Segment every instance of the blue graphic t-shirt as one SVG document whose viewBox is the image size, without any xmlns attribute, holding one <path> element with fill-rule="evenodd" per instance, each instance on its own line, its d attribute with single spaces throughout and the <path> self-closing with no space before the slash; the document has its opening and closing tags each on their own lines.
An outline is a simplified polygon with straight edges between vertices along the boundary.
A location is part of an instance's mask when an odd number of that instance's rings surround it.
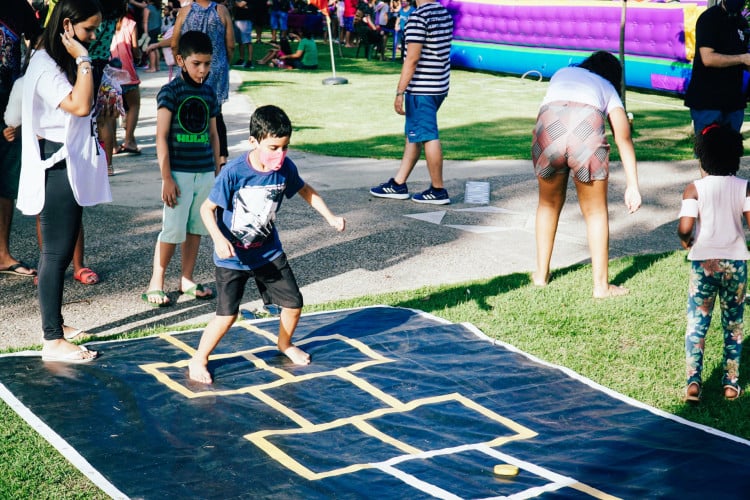
<svg viewBox="0 0 750 500">
<path fill-rule="evenodd" d="M 276 215 L 284 198 L 292 198 L 304 185 L 304 181 L 300 178 L 296 165 L 287 157 L 279 171 L 263 172 L 257 171 L 250 165 L 248 153 L 227 163 L 217 178 L 208 199 L 219 207 L 217 211 L 217 225 L 227 239 L 234 245 L 235 257 L 221 260 L 214 252 L 214 262 L 219 267 L 241 270 L 252 270 L 273 261 L 283 253 L 282 246 L 274 223 Z"/>
</svg>

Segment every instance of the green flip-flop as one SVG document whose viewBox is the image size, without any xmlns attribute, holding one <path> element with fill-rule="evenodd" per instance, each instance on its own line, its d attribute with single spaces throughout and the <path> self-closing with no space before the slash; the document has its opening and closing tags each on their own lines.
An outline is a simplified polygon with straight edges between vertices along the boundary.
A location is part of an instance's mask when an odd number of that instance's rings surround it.
<svg viewBox="0 0 750 500">
<path fill-rule="evenodd" d="M 200 300 L 209 300 L 214 298 L 214 294 L 213 290 L 204 288 L 201 284 L 196 284 L 184 291 L 181 291 L 180 293 L 194 298 Z M 204 295 L 198 295 L 198 293 L 203 293 L 207 291 L 208 289 L 211 293 Z"/>
<path fill-rule="evenodd" d="M 161 290 L 151 290 L 141 295 L 141 299 L 145 302 L 151 307 L 158 308 L 172 305 L 171 299 L 170 301 L 167 295 Z M 149 301 L 150 297 L 159 297 L 162 301 L 162 302 L 157 302 Z M 168 299 L 165 303 L 163 300 L 166 298 Z"/>
</svg>

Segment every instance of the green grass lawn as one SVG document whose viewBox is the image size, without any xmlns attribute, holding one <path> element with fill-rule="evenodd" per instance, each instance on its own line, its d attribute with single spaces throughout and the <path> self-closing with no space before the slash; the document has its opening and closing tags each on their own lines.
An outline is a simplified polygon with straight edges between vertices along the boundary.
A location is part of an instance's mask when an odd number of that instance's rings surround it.
<svg viewBox="0 0 750 500">
<path fill-rule="evenodd" d="M 721 338 L 717 314 L 707 339 L 704 373 L 704 403 L 695 408 L 681 402 L 684 380 L 684 331 L 688 265 L 682 252 L 621 258 L 610 263 L 612 281 L 632 288 L 632 295 L 598 302 L 580 291 L 590 289 L 591 269 L 586 264 L 553 271 L 551 284 L 542 290 L 530 284 L 528 274 L 513 274 L 465 284 L 421 289 L 306 307 L 306 312 L 379 304 L 408 307 L 423 310 L 455 322 L 471 322 L 487 334 L 547 361 L 571 369 L 607 387 L 677 416 L 750 439 L 750 398 L 745 396 L 730 404 L 721 397 Z M 353 59 L 353 49 L 344 49 L 348 57 L 337 59 L 337 74 L 350 80 L 347 85 L 325 86 L 321 80 L 331 75 L 327 46 L 320 45 L 322 70 L 307 72 L 259 68 L 243 72 L 246 81 L 241 88 L 256 105 L 275 103 L 286 110 L 294 123 L 293 148 L 328 155 L 386 158 L 400 158 L 403 146 L 403 118 L 393 112 L 393 97 L 400 67 L 397 63 Z M 475 72 L 453 71 L 451 94 L 440 113 L 441 133 L 446 159 L 527 159 L 535 111 L 546 89 L 546 83 Z M 106 498 L 98 489 L 76 470 L 5 404 L 0 402 L 0 441 L 0 498 Z M 628 90 L 626 103 L 635 116 L 635 143 L 639 160 L 682 160 L 692 158 L 689 114 L 677 97 Z M 743 385 L 750 375 L 747 362 L 740 373 Z M 263 47 L 256 47 L 256 60 L 266 52 Z"/>
<path fill-rule="evenodd" d="M 282 70 L 265 67 L 240 71 L 245 80 L 240 89 L 257 105 L 276 104 L 288 113 L 294 126 L 291 148 L 328 155 L 379 158 L 400 158 L 404 144 L 403 117 L 394 113 L 393 104 L 400 66 L 397 62 L 368 60 L 353 57 L 356 49 L 343 49 L 344 57 L 339 57 L 336 49 L 336 75 L 349 80 L 345 85 L 323 85 L 323 80 L 332 75 L 328 47 L 319 43 L 320 69 L 313 71 Z M 461 70 L 452 70 L 451 90 L 438 115 L 445 159 L 465 160 L 530 158 L 531 133 L 539 105 L 546 91 L 547 81 Z M 692 159 L 692 130 L 689 112 L 679 96 L 627 90 L 626 106 L 634 115 L 634 140 L 638 159 L 643 161 Z M 613 159 L 620 159 L 613 143 Z M 261 55 L 266 51 L 256 47 L 256 54 Z"/>
</svg>

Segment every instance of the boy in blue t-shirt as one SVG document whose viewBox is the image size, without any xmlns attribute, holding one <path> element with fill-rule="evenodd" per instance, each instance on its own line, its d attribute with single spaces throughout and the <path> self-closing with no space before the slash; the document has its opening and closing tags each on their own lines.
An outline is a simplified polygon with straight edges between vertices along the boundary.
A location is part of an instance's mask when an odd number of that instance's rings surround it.
<svg viewBox="0 0 750 500">
<path fill-rule="evenodd" d="M 214 90 L 203 83 L 210 69 L 212 49 L 211 41 L 206 34 L 198 31 L 188 31 L 180 39 L 177 61 L 183 73 L 162 87 L 157 96 L 156 150 L 162 179 L 163 225 L 156 244 L 152 275 L 147 290 L 140 298 L 153 307 L 163 307 L 172 303 L 164 292 L 165 273 L 178 244 L 181 244 L 182 262 L 180 293 L 199 299 L 212 299 L 214 294 L 211 290 L 193 282 L 193 273 L 202 235 L 208 234 L 201 219 L 200 206 L 207 197 L 220 168 L 219 143 L 216 123 L 219 107 Z"/>
<path fill-rule="evenodd" d="M 269 105 L 258 108 L 251 117 L 249 126 L 251 151 L 225 165 L 208 197 L 201 207 L 201 215 L 215 246 L 214 259 L 216 266 L 217 312 L 204 331 L 197 350 L 188 365 L 190 379 L 204 383 L 212 383 L 212 378 L 207 368 L 209 356 L 236 319 L 246 283 L 252 276 L 265 302 L 281 306 L 277 348 L 296 365 L 310 364 L 310 355 L 291 343 L 291 339 L 300 317 L 303 300 L 295 278 L 287 261 L 274 222 L 283 199 L 298 194 L 326 219 L 328 223 L 338 231 L 345 231 L 345 219 L 333 214 L 316 190 L 301 179 L 296 166 L 286 155 L 292 130 L 291 122 L 285 112 L 278 107 Z"/>
</svg>

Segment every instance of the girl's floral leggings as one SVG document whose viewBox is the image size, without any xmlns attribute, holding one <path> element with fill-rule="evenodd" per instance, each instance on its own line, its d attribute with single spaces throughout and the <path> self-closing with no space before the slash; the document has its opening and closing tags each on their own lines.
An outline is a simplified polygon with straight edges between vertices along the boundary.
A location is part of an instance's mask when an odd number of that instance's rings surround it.
<svg viewBox="0 0 750 500">
<path fill-rule="evenodd" d="M 711 322 L 716 296 L 720 299 L 721 317 L 724 334 L 724 369 L 722 385 L 730 385 L 739 389 L 738 378 L 743 336 L 743 318 L 747 277 L 747 263 L 743 260 L 708 259 L 710 260 L 692 261 L 688 294 L 687 315 L 687 326 L 685 338 L 687 373 L 687 384 L 694 382 L 702 384 L 702 373 L 705 337 Z"/>
</svg>

